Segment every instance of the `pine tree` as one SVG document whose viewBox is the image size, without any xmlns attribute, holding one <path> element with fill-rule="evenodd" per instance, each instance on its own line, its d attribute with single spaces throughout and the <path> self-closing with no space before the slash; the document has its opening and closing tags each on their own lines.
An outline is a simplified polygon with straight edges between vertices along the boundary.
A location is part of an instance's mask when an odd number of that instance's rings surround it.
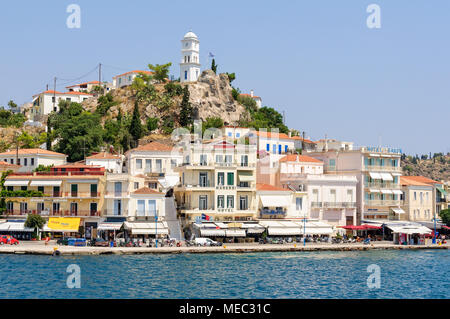
<svg viewBox="0 0 450 319">
<path fill-rule="evenodd" d="M 216 75 L 218 65 L 216 65 L 215 60 L 214 58 L 212 61 L 211 69 Z"/>
<path fill-rule="evenodd" d="M 138 105 L 137 100 L 135 103 L 132 120 L 131 122 L 129 131 L 131 135 L 132 139 L 134 145 L 137 145 L 138 140 L 143 136 L 143 132 L 144 132 L 140 118 L 140 114 Z"/>
<path fill-rule="evenodd" d="M 189 101 L 190 94 L 189 93 L 188 86 L 185 86 L 183 94 L 183 98 L 181 104 L 180 116 L 179 123 L 182 127 L 186 127 L 191 124 L 193 119 L 192 118 L 193 109 Z"/>
</svg>

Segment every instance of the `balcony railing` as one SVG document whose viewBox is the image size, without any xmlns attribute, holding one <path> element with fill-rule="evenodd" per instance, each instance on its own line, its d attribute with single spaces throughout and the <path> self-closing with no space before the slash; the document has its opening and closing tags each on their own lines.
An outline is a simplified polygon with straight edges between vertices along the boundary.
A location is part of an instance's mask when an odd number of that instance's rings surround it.
<svg viewBox="0 0 450 319">
<path fill-rule="evenodd" d="M 323 206 L 322 203 L 323 202 L 311 202 L 311 208 L 321 208 Z"/>
<path fill-rule="evenodd" d="M 401 184 L 389 183 L 372 182 L 368 182 L 364 184 L 366 185 L 364 186 L 372 188 L 390 189 L 399 189 L 401 188 Z"/>
<path fill-rule="evenodd" d="M 71 210 L 66 210 L 64 211 L 63 212 L 63 216 L 100 216 L 101 214 L 101 212 L 100 211 L 84 210 L 75 210 L 77 211 Z"/>
<path fill-rule="evenodd" d="M 355 208 L 356 206 L 356 202 L 323 202 L 323 207 L 326 208 Z"/>
<path fill-rule="evenodd" d="M 400 200 L 366 200 L 365 203 L 365 205 L 370 206 L 399 206 L 400 204 Z"/>
<path fill-rule="evenodd" d="M 370 165 L 366 165 L 365 168 L 365 170 L 372 171 L 370 170 L 382 171 L 386 171 L 401 172 L 402 168 L 399 166 L 388 166 Z"/>
<path fill-rule="evenodd" d="M 76 211 L 64 210 L 13 210 L 7 210 L 6 213 L 7 215 L 20 216 L 25 216 L 31 214 L 35 215 L 48 216 L 100 216 L 100 211 L 80 210 Z"/>
<path fill-rule="evenodd" d="M 221 190 L 232 190 L 236 189 L 236 186 L 232 185 L 216 185 L 215 188 Z"/>
<path fill-rule="evenodd" d="M 72 192 L 67 192 L 63 194 L 67 197 L 78 198 L 96 198 L 100 197 L 100 192 L 76 192 L 70 191 Z"/>
<path fill-rule="evenodd" d="M 259 211 L 260 218 L 263 218 L 269 216 L 282 216 L 282 217 L 286 216 L 286 211 L 282 210 L 270 210 L 264 209 Z"/>
</svg>

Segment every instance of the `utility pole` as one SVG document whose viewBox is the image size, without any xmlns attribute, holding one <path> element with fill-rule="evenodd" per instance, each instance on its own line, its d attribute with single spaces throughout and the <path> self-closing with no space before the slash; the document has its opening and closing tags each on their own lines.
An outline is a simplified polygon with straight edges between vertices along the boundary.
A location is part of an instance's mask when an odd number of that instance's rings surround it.
<svg viewBox="0 0 450 319">
<path fill-rule="evenodd" d="M 53 110 L 55 111 L 56 95 L 56 83 L 57 79 L 55 76 L 54 81 L 54 88 L 53 103 Z"/>
<path fill-rule="evenodd" d="M 101 79 L 101 68 L 102 64 L 100 62 L 99 64 L 99 86 L 101 87 L 102 82 Z"/>
</svg>

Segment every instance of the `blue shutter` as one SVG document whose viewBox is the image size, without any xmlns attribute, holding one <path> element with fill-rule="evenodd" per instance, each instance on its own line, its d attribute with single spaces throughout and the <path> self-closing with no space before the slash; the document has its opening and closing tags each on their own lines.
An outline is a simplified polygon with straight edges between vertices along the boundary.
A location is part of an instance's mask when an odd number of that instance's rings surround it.
<svg viewBox="0 0 450 319">
<path fill-rule="evenodd" d="M 282 145 L 278 145 L 278 153 L 281 154 L 282 152 Z"/>
<path fill-rule="evenodd" d="M 286 154 L 288 150 L 288 146 L 286 145 L 285 145 L 285 152 Z"/>
<path fill-rule="evenodd" d="M 270 144 L 267 144 L 266 147 L 266 151 L 269 152 L 270 150 Z"/>
</svg>

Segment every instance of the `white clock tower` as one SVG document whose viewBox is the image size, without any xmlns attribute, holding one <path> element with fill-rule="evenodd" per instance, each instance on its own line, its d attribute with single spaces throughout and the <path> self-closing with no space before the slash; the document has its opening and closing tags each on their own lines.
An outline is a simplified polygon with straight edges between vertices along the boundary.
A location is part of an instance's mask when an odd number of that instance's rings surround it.
<svg viewBox="0 0 450 319">
<path fill-rule="evenodd" d="M 200 74 L 199 46 L 199 42 L 198 38 L 194 32 L 190 31 L 183 36 L 185 37 L 181 40 L 182 46 L 181 52 L 182 58 L 180 65 L 180 82 L 190 82 L 197 81 Z"/>
</svg>

